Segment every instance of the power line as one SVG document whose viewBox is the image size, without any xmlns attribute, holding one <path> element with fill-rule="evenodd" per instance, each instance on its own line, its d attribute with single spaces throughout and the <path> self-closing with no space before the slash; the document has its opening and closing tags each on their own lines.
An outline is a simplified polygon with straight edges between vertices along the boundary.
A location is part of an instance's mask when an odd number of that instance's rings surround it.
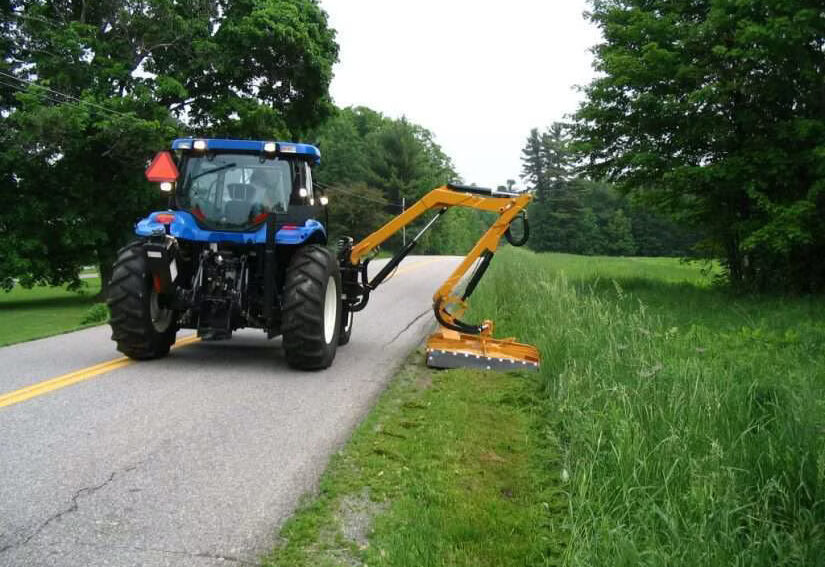
<svg viewBox="0 0 825 567">
<path fill-rule="evenodd" d="M 63 105 L 67 105 L 73 108 L 79 108 L 77 109 L 87 110 L 76 103 L 68 102 L 70 101 L 61 100 L 51 97 L 44 93 L 34 93 L 44 98 L 57 104 Z M 18 84 L 13 84 L 2 81 L 0 81 L 0 85 L 1 84 L 22 93 L 29 93 L 28 89 Z"/>
<path fill-rule="evenodd" d="M 138 117 L 96 104 L 50 88 L 31 80 L 20 78 L 10 74 L 0 71 L 0 75 L 17 81 L 43 89 L 52 93 L 91 107 L 97 108 L 103 111 L 131 119 L 146 122 L 146 121 Z M 68 101 L 62 101 L 62 103 L 68 103 Z"/>
<path fill-rule="evenodd" d="M 354 197 L 367 201 L 383 205 L 384 206 L 394 206 L 403 209 L 403 207 L 400 203 L 396 203 L 385 199 L 376 199 L 362 195 L 354 191 L 338 186 L 330 186 L 316 181 L 316 185 L 326 190 L 341 192 Z"/>
</svg>

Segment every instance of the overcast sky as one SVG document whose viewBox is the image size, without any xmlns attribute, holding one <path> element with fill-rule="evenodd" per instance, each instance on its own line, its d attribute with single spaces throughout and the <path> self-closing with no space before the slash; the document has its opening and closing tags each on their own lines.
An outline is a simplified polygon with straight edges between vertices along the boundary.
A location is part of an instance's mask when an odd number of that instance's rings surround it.
<svg viewBox="0 0 825 567">
<path fill-rule="evenodd" d="M 492 2 L 473 0 L 320 0 L 337 32 L 340 53 L 331 90 L 338 106 L 364 105 L 396 118 L 403 115 L 434 132 L 437 141 L 452 158 L 464 181 L 494 187 L 513 177 L 521 185 L 519 154 L 531 127 L 544 127 L 574 111 L 581 96 L 573 86 L 586 84 L 593 77 L 589 48 L 598 41 L 598 31 L 581 16 L 586 7 L 585 0 L 515 0 Z"/>
</svg>

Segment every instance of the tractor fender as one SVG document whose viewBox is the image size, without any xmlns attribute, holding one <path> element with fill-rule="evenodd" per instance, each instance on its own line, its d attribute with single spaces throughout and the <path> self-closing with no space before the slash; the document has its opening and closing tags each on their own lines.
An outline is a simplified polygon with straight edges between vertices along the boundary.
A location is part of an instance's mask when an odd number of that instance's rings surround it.
<svg viewBox="0 0 825 567">
<path fill-rule="evenodd" d="M 240 244 L 266 244 L 266 227 L 265 223 L 251 231 L 246 232 L 213 230 L 201 228 L 191 213 L 179 210 L 154 212 L 138 222 L 135 227 L 135 233 L 139 236 L 147 237 L 166 233 L 166 227 L 168 223 L 168 234 L 176 238 L 200 242 L 226 242 Z M 322 223 L 313 219 L 307 219 L 303 225 L 285 223 L 277 230 L 275 240 L 277 245 L 297 245 L 314 242 L 325 243 L 327 238 L 325 229 Z M 157 219 L 159 215 L 166 221 L 169 215 L 173 215 L 171 222 L 161 222 Z"/>
</svg>

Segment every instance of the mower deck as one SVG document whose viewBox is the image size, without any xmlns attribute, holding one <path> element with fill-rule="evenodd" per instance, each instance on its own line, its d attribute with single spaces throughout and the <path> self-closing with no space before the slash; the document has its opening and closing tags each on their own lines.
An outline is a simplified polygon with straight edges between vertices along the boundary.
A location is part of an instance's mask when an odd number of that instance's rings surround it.
<svg viewBox="0 0 825 567">
<path fill-rule="evenodd" d="M 427 342 L 427 363 L 429 367 L 445 369 L 456 368 L 467 368 L 502 371 L 523 370 L 538 371 L 540 356 L 536 347 L 516 342 L 511 339 L 495 339 L 489 336 L 459 333 L 442 327 L 430 336 Z"/>
</svg>

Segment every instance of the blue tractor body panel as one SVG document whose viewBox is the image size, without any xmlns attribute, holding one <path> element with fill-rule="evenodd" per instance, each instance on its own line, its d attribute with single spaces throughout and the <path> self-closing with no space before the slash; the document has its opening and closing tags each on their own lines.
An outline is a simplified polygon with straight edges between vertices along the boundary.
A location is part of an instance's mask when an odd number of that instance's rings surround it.
<svg viewBox="0 0 825 567">
<path fill-rule="evenodd" d="M 169 234 L 176 238 L 200 242 L 222 242 L 240 244 L 266 244 L 266 225 L 262 224 L 257 230 L 247 232 L 210 230 L 200 228 L 192 214 L 184 211 L 169 211 L 153 212 L 146 218 L 138 222 L 135 228 L 135 233 L 139 236 L 147 237 L 152 235 L 165 233 L 165 225 L 155 219 L 160 213 L 165 215 L 174 214 L 174 219 L 169 225 Z M 317 233 L 325 240 L 326 232 L 323 224 L 316 220 L 308 219 L 303 226 L 287 225 L 277 230 L 275 242 L 279 245 L 298 245 L 304 243 Z"/>
</svg>

